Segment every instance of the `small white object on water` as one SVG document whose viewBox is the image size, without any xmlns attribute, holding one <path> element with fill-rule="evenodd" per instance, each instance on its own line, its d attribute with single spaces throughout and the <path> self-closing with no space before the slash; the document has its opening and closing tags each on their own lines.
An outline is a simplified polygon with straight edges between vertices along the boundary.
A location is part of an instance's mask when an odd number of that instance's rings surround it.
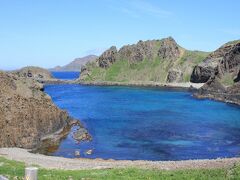
<svg viewBox="0 0 240 180">
<path fill-rule="evenodd" d="M 25 169 L 25 180 L 37 180 L 37 176 L 38 168 L 34 167 L 28 167 L 26 168 Z"/>
</svg>

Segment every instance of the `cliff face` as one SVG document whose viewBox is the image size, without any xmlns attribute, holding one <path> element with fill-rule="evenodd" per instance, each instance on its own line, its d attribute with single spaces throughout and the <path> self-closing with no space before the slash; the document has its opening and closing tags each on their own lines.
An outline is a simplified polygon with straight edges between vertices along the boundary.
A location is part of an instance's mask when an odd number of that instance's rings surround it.
<svg viewBox="0 0 240 180">
<path fill-rule="evenodd" d="M 79 81 L 114 81 L 121 82 L 138 81 L 145 82 L 143 81 L 164 82 L 176 82 L 189 81 L 191 72 L 193 68 L 197 63 L 205 58 L 207 53 L 196 51 L 189 51 L 179 46 L 173 38 L 169 37 L 164 39 L 158 40 L 140 41 L 136 44 L 124 46 L 118 50 L 115 46 L 112 47 L 106 51 L 94 62 L 88 64 L 82 68 L 81 75 Z"/>
<path fill-rule="evenodd" d="M 240 68 L 240 41 L 233 41 L 235 42 L 230 42 L 222 46 L 218 49 L 212 53 L 201 63 L 199 65 L 195 66 L 193 72 L 191 76 L 191 82 L 198 83 L 203 83 L 207 82 L 212 76 L 212 78 L 216 76 L 220 79 L 223 79 L 226 74 L 230 74 L 233 77 L 237 75 L 238 71 Z"/>
<path fill-rule="evenodd" d="M 94 55 L 88 55 L 90 56 L 86 56 L 81 58 L 77 58 L 73 60 L 73 61 L 68 64 L 64 66 L 58 66 L 54 68 L 50 69 L 50 71 L 77 71 L 75 72 L 81 71 L 82 65 L 83 67 L 86 63 L 91 62 L 97 59 L 98 57 Z"/>
<path fill-rule="evenodd" d="M 66 126 L 67 126 L 71 119 L 66 112 L 59 109 L 52 102 L 50 97 L 41 91 L 43 88 L 41 84 L 30 78 L 24 78 L 25 75 L 29 76 L 29 72 L 23 75 L 24 77 L 19 77 L 13 74 L 2 72 L 0 72 L 0 140 L 0 147 L 13 147 L 30 148 L 34 148 L 38 146 L 44 136 L 53 133 Z"/>
</svg>

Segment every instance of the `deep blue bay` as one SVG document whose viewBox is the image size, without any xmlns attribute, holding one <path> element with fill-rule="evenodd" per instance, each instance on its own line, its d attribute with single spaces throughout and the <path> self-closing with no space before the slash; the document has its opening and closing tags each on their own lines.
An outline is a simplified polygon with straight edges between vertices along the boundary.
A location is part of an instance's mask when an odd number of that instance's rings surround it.
<svg viewBox="0 0 240 180">
<path fill-rule="evenodd" d="M 190 92 L 170 89 L 148 88 L 113 86 L 95 86 L 73 85 L 49 85 L 45 87 L 45 92 L 49 94 L 53 100 L 59 107 L 68 111 L 71 116 L 80 120 L 88 130 L 94 139 L 90 142 L 85 142 L 77 143 L 72 137 L 72 131 L 61 143 L 59 147 L 56 151 L 47 153 L 50 155 L 74 158 L 75 151 L 81 151 L 81 157 L 93 158 L 116 159 L 127 159 L 136 160 L 140 159 L 149 160 L 173 160 L 196 159 L 209 159 L 221 157 L 235 157 L 240 155 L 240 107 L 220 102 L 208 100 L 201 100 L 193 98 Z M 53 76 L 59 79 L 75 79 L 79 77 L 79 72 L 52 72 Z M 90 149 L 94 150 L 92 155 L 86 155 L 84 152 Z"/>
<path fill-rule="evenodd" d="M 184 91 L 168 90 L 148 88 L 105 86 L 62 85 L 49 85 L 45 87 L 45 92 L 49 94 L 57 105 L 61 108 L 65 109 L 75 118 L 80 119 L 93 137 L 92 142 L 83 142 L 79 144 L 73 140 L 71 133 L 62 141 L 58 150 L 49 154 L 55 156 L 74 157 L 75 150 L 80 150 L 82 157 L 111 159 L 129 159 L 134 160 L 138 159 L 153 160 L 170 160 L 199 159 L 225 157 L 235 157 L 240 155 L 240 107 L 210 100 L 201 100 L 193 98 L 190 92 Z M 88 155 L 83 153 L 89 149 L 93 149 L 93 155 Z"/>
</svg>

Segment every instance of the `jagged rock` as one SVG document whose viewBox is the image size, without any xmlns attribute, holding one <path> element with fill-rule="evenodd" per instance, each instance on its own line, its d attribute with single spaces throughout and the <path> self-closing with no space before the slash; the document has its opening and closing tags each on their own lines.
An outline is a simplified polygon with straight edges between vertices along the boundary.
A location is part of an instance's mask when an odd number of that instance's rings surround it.
<svg viewBox="0 0 240 180">
<path fill-rule="evenodd" d="M 203 62 L 196 66 L 194 68 L 193 72 L 191 76 L 191 82 L 198 83 L 203 83 L 207 82 L 210 78 L 212 78 L 216 76 L 219 78 L 224 77 L 222 76 L 226 73 L 237 73 L 237 71 L 240 67 L 240 43 L 239 41 L 236 41 L 225 44 L 218 49 L 209 55 Z"/>
<path fill-rule="evenodd" d="M 21 78 L 9 73 L 0 72 L 0 136 L 0 147 L 13 147 L 30 148 L 34 148 L 38 147 L 41 141 L 41 138 L 49 134 L 51 134 L 59 130 L 68 125 L 71 119 L 66 112 L 61 110 L 54 105 L 50 97 L 41 91 L 42 85 L 37 82 L 33 79 L 29 78 Z"/>
<path fill-rule="evenodd" d="M 127 60 L 131 63 L 135 63 L 141 61 L 145 60 L 143 59 L 151 60 L 154 56 L 154 49 L 156 42 L 156 40 L 152 40 L 154 41 L 140 41 L 136 44 L 132 45 L 128 45 L 124 46 L 119 50 L 118 54 L 118 58 L 121 60 Z"/>
<path fill-rule="evenodd" d="M 172 37 L 168 37 L 170 38 L 163 39 L 160 45 L 160 47 L 158 51 L 158 55 L 161 59 L 168 60 L 177 60 L 175 59 L 179 58 L 180 54 L 180 48 L 173 38 Z"/>
<path fill-rule="evenodd" d="M 176 69 L 172 69 L 170 70 L 169 70 L 167 78 L 167 82 L 169 83 L 178 82 L 182 82 L 183 80 L 183 74 L 181 70 Z"/>
<path fill-rule="evenodd" d="M 108 67 L 116 61 L 117 49 L 115 46 L 112 46 L 112 47 L 104 52 L 97 60 L 99 67 L 106 68 Z"/>
</svg>

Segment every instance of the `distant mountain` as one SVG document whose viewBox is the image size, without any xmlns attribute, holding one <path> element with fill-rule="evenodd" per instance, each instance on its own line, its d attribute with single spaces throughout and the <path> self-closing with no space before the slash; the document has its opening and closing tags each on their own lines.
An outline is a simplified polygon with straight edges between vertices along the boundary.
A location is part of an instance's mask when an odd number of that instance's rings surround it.
<svg viewBox="0 0 240 180">
<path fill-rule="evenodd" d="M 93 55 L 90 55 L 80 58 L 73 59 L 75 60 L 73 61 L 68 64 L 64 66 L 57 66 L 51 69 L 48 70 L 53 71 L 81 71 L 81 67 L 87 63 L 90 62 L 94 61 L 99 57 L 94 55 Z"/>
</svg>

